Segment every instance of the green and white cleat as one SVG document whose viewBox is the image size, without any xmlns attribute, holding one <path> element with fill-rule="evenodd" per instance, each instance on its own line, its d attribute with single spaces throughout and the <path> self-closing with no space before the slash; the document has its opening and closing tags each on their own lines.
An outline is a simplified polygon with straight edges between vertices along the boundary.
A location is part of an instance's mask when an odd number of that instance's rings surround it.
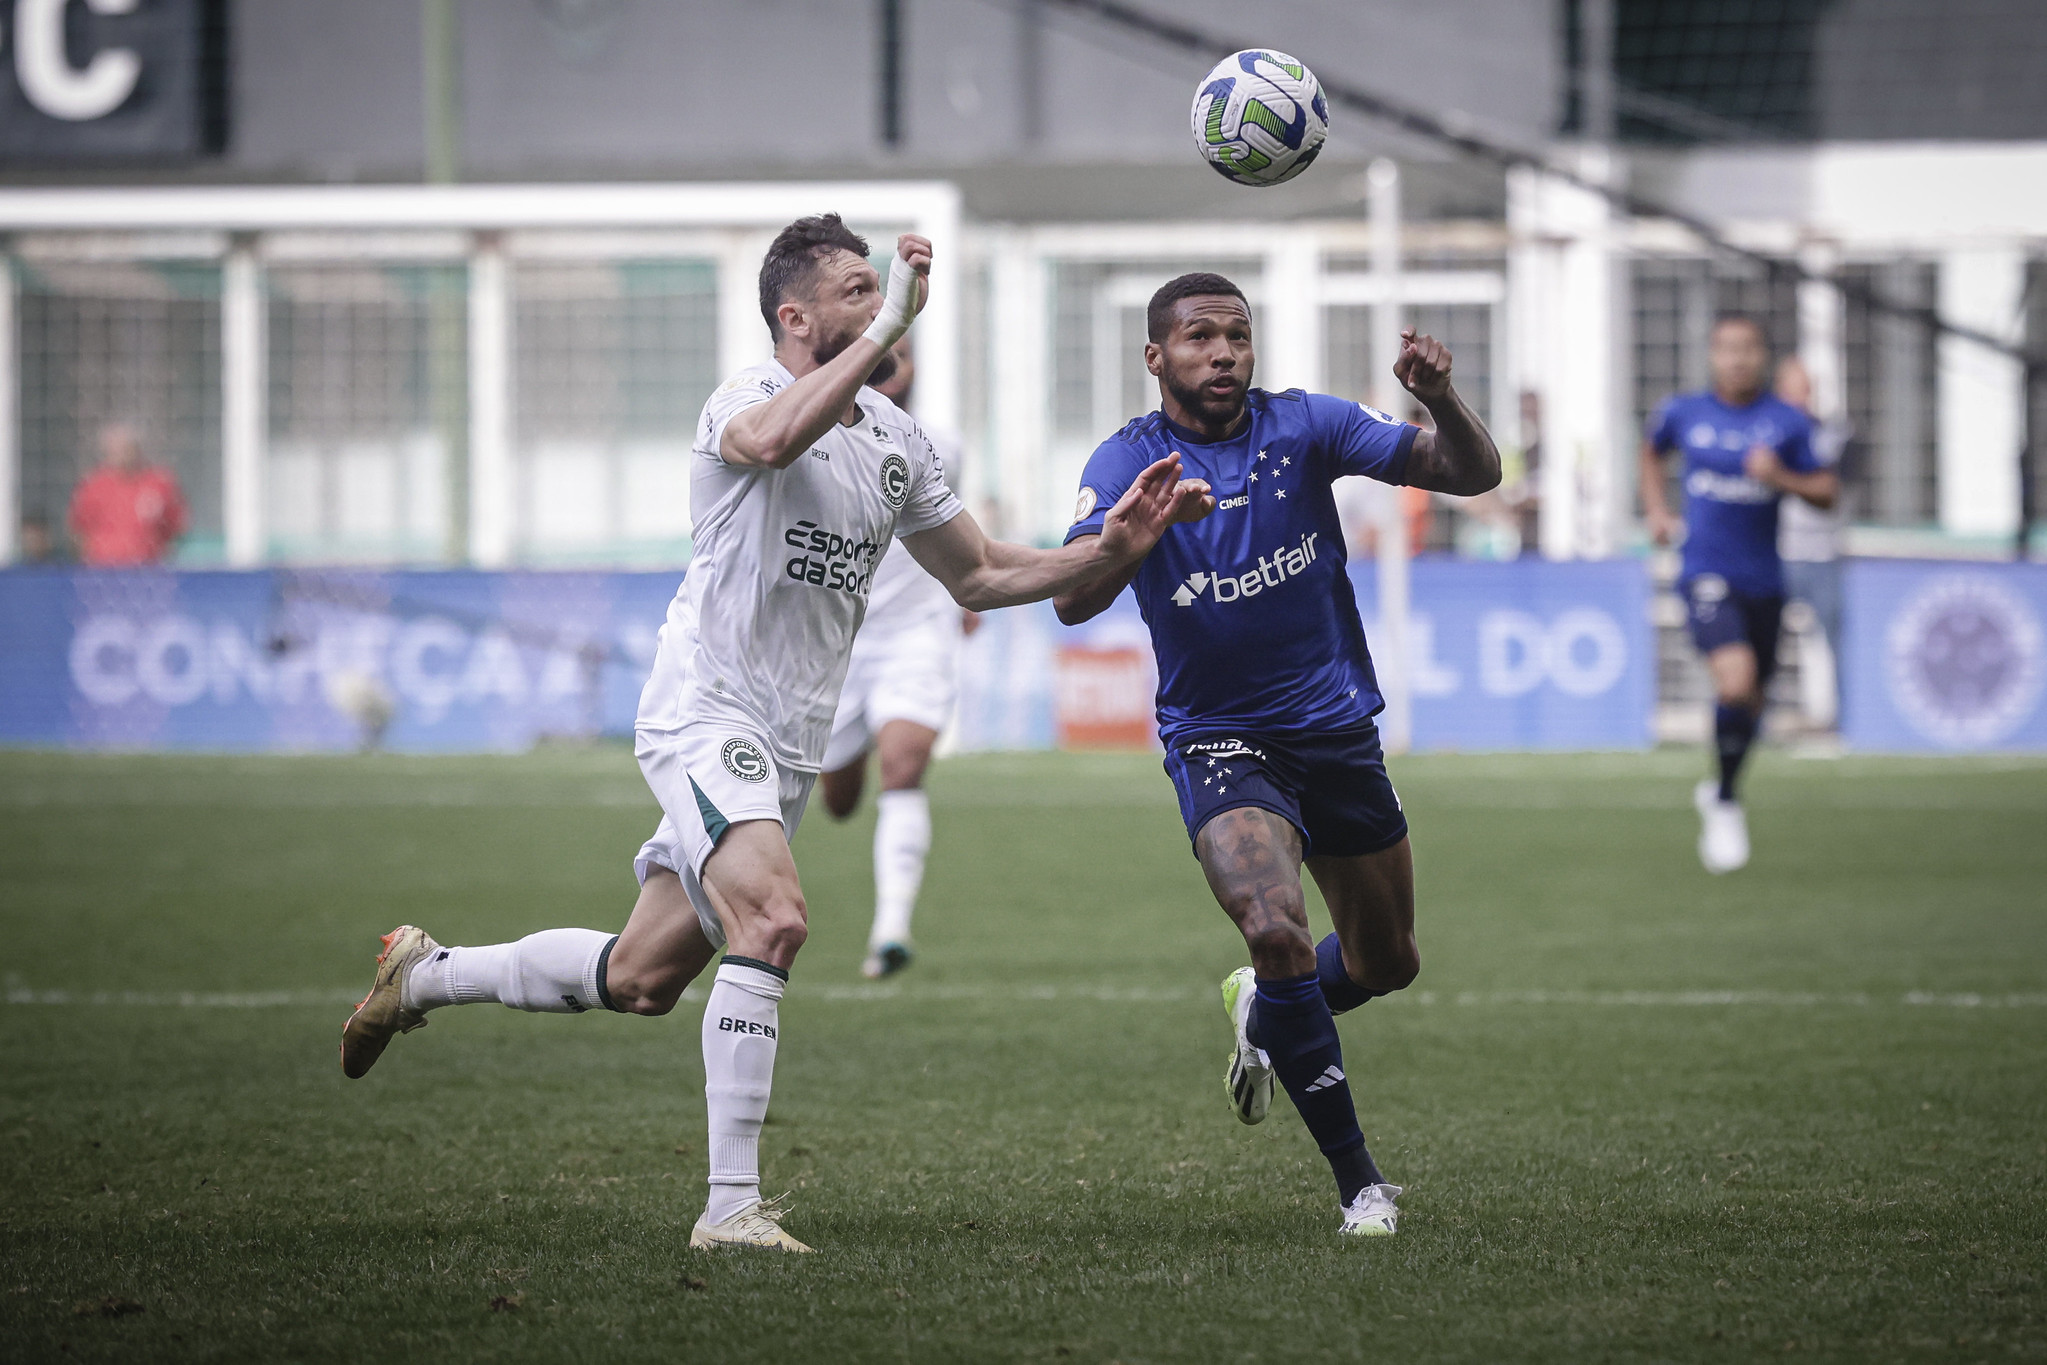
<svg viewBox="0 0 2047 1365">
<path fill-rule="evenodd" d="M 788 1212 L 779 1198 L 772 1201 L 757 1201 L 721 1223 L 708 1225 L 701 1216 L 692 1230 L 690 1247 L 700 1249 L 715 1249 L 727 1247 L 760 1247 L 794 1253 L 812 1253 L 815 1249 L 794 1238 L 781 1228 L 778 1220 Z"/>
<path fill-rule="evenodd" d="M 344 1075 L 353 1080 L 362 1077 L 373 1066 L 394 1036 L 426 1025 L 426 1013 L 405 1008 L 402 991 L 407 973 L 420 961 L 441 947 L 422 930 L 403 924 L 381 939 L 385 949 L 379 956 L 372 988 L 345 1024 L 340 1052 Z"/>
<path fill-rule="evenodd" d="M 1339 1233 L 1340 1237 L 1389 1237 L 1395 1235 L 1398 1212 L 1395 1201 L 1402 1192 L 1402 1187 L 1383 1183 L 1365 1187 L 1342 1212 L 1343 1221 Z"/>
<path fill-rule="evenodd" d="M 1223 1002 L 1234 1030 L 1234 1043 L 1226 1071 L 1226 1087 L 1233 1112 L 1245 1125 L 1255 1125 L 1263 1121 L 1269 1111 L 1274 1087 L 1274 1072 L 1267 1054 L 1250 1043 L 1247 1034 L 1250 1009 L 1255 993 L 1255 976 L 1252 968 L 1243 966 L 1223 979 L 1221 987 Z"/>
<path fill-rule="evenodd" d="M 870 980 L 880 980 L 896 974 L 908 966 L 913 959 L 913 951 L 906 942 L 888 942 L 872 948 L 860 967 L 862 976 Z"/>
</svg>

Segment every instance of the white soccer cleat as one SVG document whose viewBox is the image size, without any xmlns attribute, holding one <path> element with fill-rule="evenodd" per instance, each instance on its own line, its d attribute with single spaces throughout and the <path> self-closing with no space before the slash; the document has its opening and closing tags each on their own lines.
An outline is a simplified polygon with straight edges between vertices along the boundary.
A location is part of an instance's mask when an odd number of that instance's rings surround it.
<svg viewBox="0 0 2047 1365">
<path fill-rule="evenodd" d="M 1395 1201 L 1402 1192 L 1402 1187 L 1383 1183 L 1365 1187 L 1342 1211 L 1343 1222 L 1338 1234 L 1343 1237 L 1374 1237 L 1395 1235 L 1398 1212 Z"/>
<path fill-rule="evenodd" d="M 422 930 L 406 924 L 381 937 L 385 949 L 379 956 L 372 988 L 345 1024 L 340 1052 L 344 1075 L 351 1079 L 361 1078 L 374 1064 L 394 1036 L 424 1026 L 428 1021 L 425 1012 L 407 1009 L 403 1002 L 403 985 L 410 969 L 441 946 Z"/>
<path fill-rule="evenodd" d="M 1705 870 L 1716 875 L 1738 870 L 1746 865 L 1750 857 L 1750 845 L 1744 810 L 1738 801 L 1721 801 L 1718 783 L 1706 778 L 1695 787 L 1694 802 L 1702 823 L 1698 844 L 1698 854 Z"/>
<path fill-rule="evenodd" d="M 1235 1040 L 1226 1071 L 1226 1086 L 1232 1109 L 1242 1123 L 1254 1126 L 1263 1121 L 1269 1110 L 1273 1094 L 1274 1074 L 1268 1054 L 1250 1043 L 1247 1032 L 1250 1008 L 1255 994 L 1255 976 L 1252 968 L 1243 966 L 1223 979 L 1221 987 L 1223 1002 L 1232 1022 Z"/>
<path fill-rule="evenodd" d="M 861 975 L 870 980 L 879 980 L 893 975 L 910 965 L 914 955 L 909 945 L 901 942 L 889 942 L 873 948 L 861 964 Z"/>
<path fill-rule="evenodd" d="M 699 1249 L 714 1249 L 726 1247 L 761 1247 L 795 1253 L 811 1253 L 815 1249 L 794 1238 L 781 1228 L 777 1220 L 788 1213 L 778 1198 L 772 1201 L 757 1201 L 721 1223 L 709 1225 L 701 1216 L 693 1228 L 689 1246 Z"/>
</svg>

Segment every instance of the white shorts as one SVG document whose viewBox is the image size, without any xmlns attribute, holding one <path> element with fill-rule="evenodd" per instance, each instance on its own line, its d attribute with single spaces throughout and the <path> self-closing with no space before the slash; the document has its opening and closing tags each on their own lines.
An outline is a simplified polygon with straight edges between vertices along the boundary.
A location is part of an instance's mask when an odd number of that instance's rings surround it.
<svg viewBox="0 0 2047 1365">
<path fill-rule="evenodd" d="M 794 839 L 817 775 L 786 768 L 776 762 L 762 734 L 731 721 L 699 721 L 675 730 L 637 730 L 636 758 L 664 813 L 658 828 L 634 858 L 634 871 L 643 886 L 651 868 L 658 865 L 676 873 L 685 887 L 707 938 L 714 947 L 723 947 L 728 939 L 700 879 L 704 864 L 730 824 L 759 819 L 779 820 L 786 838 Z"/>
<path fill-rule="evenodd" d="M 908 721 L 934 731 L 943 731 L 950 722 L 957 696 L 959 662 L 963 636 L 957 611 L 871 640 L 857 636 L 823 762 L 826 772 L 842 768 L 870 750 L 883 725 L 895 720 Z"/>
</svg>

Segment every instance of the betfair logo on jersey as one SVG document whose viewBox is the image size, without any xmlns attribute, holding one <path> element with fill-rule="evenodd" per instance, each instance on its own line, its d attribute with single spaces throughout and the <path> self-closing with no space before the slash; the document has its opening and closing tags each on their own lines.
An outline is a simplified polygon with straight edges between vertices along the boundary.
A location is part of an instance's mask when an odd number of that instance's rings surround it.
<svg viewBox="0 0 2047 1365">
<path fill-rule="evenodd" d="M 1758 505 L 1774 501 L 1779 495 L 1775 490 L 1745 475 L 1728 475 L 1704 469 L 1690 471 L 1685 480 L 1685 489 L 1690 496 L 1706 501 L 1746 505 Z"/>
<path fill-rule="evenodd" d="M 883 460 L 880 471 L 880 486 L 884 497 L 891 507 L 901 509 L 907 501 L 910 483 L 910 473 L 907 463 L 900 455 L 890 454 Z"/>
<path fill-rule="evenodd" d="M 1229 574 L 1198 572 L 1190 574 L 1171 596 L 1176 605 L 1186 607 L 1205 596 L 1220 604 L 1254 596 L 1269 588 L 1276 588 L 1301 573 L 1318 558 L 1316 543 L 1320 533 L 1309 533 L 1295 547 L 1276 549 L 1268 555 L 1259 556 L 1255 568 Z"/>
<path fill-rule="evenodd" d="M 870 540 L 856 541 L 839 533 L 827 530 L 808 520 L 802 520 L 785 531 L 785 545 L 805 552 L 789 559 L 784 566 L 786 575 L 798 581 L 857 594 L 864 594 L 882 546 Z"/>
<path fill-rule="evenodd" d="M 726 742 L 721 751 L 721 759 L 728 772 L 743 781 L 755 783 L 764 781 L 769 774 L 770 769 L 766 759 L 755 745 L 743 738 L 734 738 Z"/>
</svg>

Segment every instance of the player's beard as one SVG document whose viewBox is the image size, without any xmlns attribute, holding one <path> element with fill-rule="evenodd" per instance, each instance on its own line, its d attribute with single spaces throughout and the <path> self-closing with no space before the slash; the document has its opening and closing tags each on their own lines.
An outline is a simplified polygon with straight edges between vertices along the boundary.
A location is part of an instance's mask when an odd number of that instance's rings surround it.
<svg viewBox="0 0 2047 1365">
<path fill-rule="evenodd" d="M 861 332 L 849 332 L 821 343 L 813 352 L 814 361 L 820 367 L 835 359 L 865 333 Z M 893 377 L 897 369 L 897 362 L 892 350 L 884 352 L 864 382 L 870 386 L 880 386 Z"/>
<path fill-rule="evenodd" d="M 1199 415 L 1210 425 L 1227 429 L 1235 426 L 1243 412 L 1247 395 L 1247 388 L 1236 389 L 1228 400 L 1218 399 L 1207 392 L 1204 386 L 1185 387 L 1168 375 L 1162 377 L 1166 389 L 1184 411 Z"/>
</svg>

